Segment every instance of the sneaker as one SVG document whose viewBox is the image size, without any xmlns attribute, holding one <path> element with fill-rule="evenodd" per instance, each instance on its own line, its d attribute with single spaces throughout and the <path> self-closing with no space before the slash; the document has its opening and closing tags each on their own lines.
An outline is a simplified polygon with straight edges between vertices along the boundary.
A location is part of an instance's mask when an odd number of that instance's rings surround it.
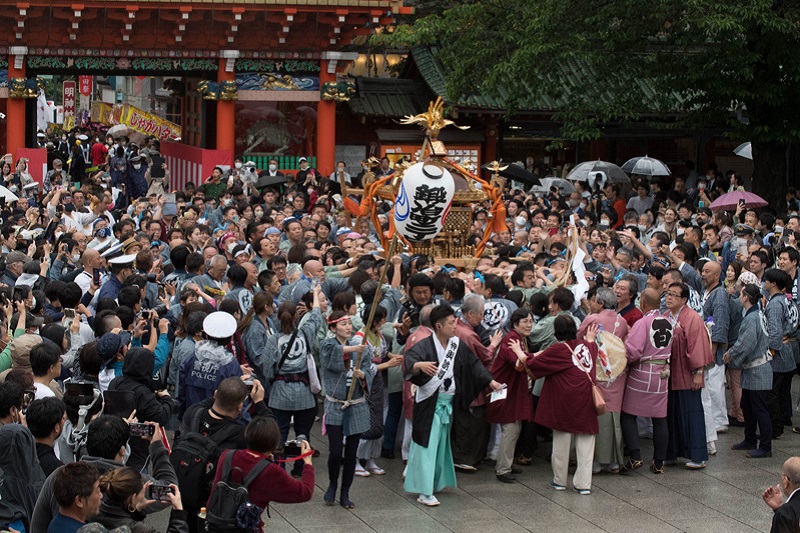
<svg viewBox="0 0 800 533">
<path fill-rule="evenodd" d="M 693 461 L 690 461 L 686 463 L 685 467 L 688 469 L 695 470 L 704 469 L 706 466 L 706 461 L 702 461 L 699 463 L 697 463 Z"/>
<path fill-rule="evenodd" d="M 556 482 L 552 481 L 549 483 L 549 487 L 557 491 L 565 491 L 567 487 L 554 483 Z"/>
<path fill-rule="evenodd" d="M 417 502 L 426 506 L 431 507 L 439 506 L 440 504 L 439 500 L 433 495 L 428 496 L 426 495 L 420 494 L 418 498 L 417 497 Z"/>
<path fill-rule="evenodd" d="M 469 472 L 474 472 L 478 470 L 475 466 L 467 464 L 455 464 L 454 467 L 459 470 Z"/>
<path fill-rule="evenodd" d="M 582 489 L 575 487 L 573 487 L 573 491 L 581 495 L 589 495 L 591 494 L 591 490 L 589 489 Z"/>
<path fill-rule="evenodd" d="M 731 450 L 752 450 L 757 448 L 757 443 L 752 443 L 745 441 L 741 441 L 741 442 L 731 445 Z"/>
<path fill-rule="evenodd" d="M 727 433 L 729 431 L 729 427 L 726 425 L 715 428 L 717 429 L 716 430 L 716 433 L 721 434 Z"/>
<path fill-rule="evenodd" d="M 756 448 L 756 449 L 749 451 L 746 455 L 747 458 L 768 458 L 773 456 L 771 451 L 764 450 L 760 448 Z"/>
<path fill-rule="evenodd" d="M 717 455 L 716 443 L 715 441 L 711 441 L 707 443 L 707 451 L 708 455 L 713 456 Z"/>
<path fill-rule="evenodd" d="M 365 470 L 360 464 L 357 464 L 354 474 L 357 476 L 362 477 L 368 477 L 371 475 L 369 471 Z"/>
</svg>

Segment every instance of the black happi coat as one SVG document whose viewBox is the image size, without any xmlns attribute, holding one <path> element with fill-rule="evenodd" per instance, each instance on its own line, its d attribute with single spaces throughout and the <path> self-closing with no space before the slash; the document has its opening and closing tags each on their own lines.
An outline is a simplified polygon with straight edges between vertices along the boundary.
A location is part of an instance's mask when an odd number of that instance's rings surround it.
<svg viewBox="0 0 800 533">
<path fill-rule="evenodd" d="M 456 385 L 456 390 L 453 402 L 464 410 L 468 409 L 471 402 L 488 387 L 493 378 L 483 364 L 467 346 L 464 342 L 460 342 L 454 361 L 453 373 Z M 438 364 L 438 358 L 432 335 L 415 344 L 411 349 L 406 351 L 404 355 L 404 372 L 405 378 L 418 387 L 427 383 L 432 378 L 422 373 L 412 374 L 411 369 L 416 362 L 434 362 Z M 414 442 L 424 447 L 428 446 L 438 394 L 437 390 L 428 398 L 420 402 L 415 402 L 413 409 L 413 426 L 412 437 Z"/>
</svg>

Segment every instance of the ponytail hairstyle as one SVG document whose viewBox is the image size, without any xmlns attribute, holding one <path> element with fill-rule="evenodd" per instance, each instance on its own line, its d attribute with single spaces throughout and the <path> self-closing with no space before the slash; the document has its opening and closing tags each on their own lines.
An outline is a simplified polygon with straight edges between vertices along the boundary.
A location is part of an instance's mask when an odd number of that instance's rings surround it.
<svg viewBox="0 0 800 533">
<path fill-rule="evenodd" d="M 274 299 L 269 293 L 261 291 L 255 294 L 252 305 L 240 323 L 238 331 L 241 335 L 246 331 L 252 322 L 254 316 L 263 313 L 267 307 L 274 304 Z"/>
<path fill-rule="evenodd" d="M 141 491 L 144 484 L 141 474 L 135 469 L 128 467 L 121 467 L 104 473 L 100 476 L 99 485 L 101 492 L 108 497 L 110 501 L 119 506 L 128 509 L 130 498 Z"/>
<path fill-rule="evenodd" d="M 291 301 L 287 300 L 280 304 L 277 314 L 280 326 L 280 331 L 285 334 L 292 334 L 295 327 L 296 305 Z"/>
</svg>

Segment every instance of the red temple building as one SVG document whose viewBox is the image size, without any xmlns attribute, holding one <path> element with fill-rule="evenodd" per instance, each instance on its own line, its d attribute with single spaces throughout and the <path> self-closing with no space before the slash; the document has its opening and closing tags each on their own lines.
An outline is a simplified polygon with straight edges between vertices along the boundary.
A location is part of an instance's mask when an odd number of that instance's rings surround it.
<svg viewBox="0 0 800 533">
<path fill-rule="evenodd" d="M 0 48 L 0 112 L 6 116 L 0 123 L 0 144 L 17 159 L 19 151 L 36 147 L 37 119 L 36 83 L 46 78 L 52 89 L 45 96 L 69 113 L 82 93 L 91 92 L 93 100 L 122 108 L 125 85 L 141 86 L 162 79 L 164 85 L 149 93 L 152 106 L 132 118 L 135 110 L 125 111 L 138 127 L 170 140 L 179 136 L 158 122 L 167 113 L 180 128 L 179 143 L 167 143 L 225 152 L 229 161 L 235 153 L 280 158 L 282 168 L 292 168 L 299 156 L 309 156 L 320 172 L 330 172 L 335 168 L 336 104 L 351 96 L 355 86 L 336 77 L 359 56 L 352 43 L 395 21 L 395 16 L 413 12 L 399 0 L 301 0 L 293 2 L 270 0 L 139 0 L 70 1 L 66 0 L 17 2 L 1 0 L 0 26 L 6 29 Z M 157 107 L 152 97 L 157 96 L 160 113 L 147 113 Z M 110 91 L 100 99 L 100 88 Z"/>
</svg>

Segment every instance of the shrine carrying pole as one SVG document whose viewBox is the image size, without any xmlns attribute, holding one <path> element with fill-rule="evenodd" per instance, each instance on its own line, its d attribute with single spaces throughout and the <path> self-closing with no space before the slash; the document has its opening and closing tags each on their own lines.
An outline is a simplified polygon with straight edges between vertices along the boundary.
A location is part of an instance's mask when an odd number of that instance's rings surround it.
<svg viewBox="0 0 800 533">
<path fill-rule="evenodd" d="M 368 334 L 372 326 L 376 309 L 380 301 L 382 294 L 382 286 L 387 277 L 388 268 L 391 263 L 392 257 L 394 257 L 398 239 L 398 235 L 396 231 L 390 242 L 386 263 L 381 272 L 378 283 L 367 320 L 365 324 L 365 333 L 362 338 L 361 344 L 363 345 L 367 343 Z M 357 381 L 356 379 L 352 380 L 344 406 L 350 405 Z M 358 354 L 355 369 L 360 369 L 364 354 L 363 351 Z"/>
</svg>

